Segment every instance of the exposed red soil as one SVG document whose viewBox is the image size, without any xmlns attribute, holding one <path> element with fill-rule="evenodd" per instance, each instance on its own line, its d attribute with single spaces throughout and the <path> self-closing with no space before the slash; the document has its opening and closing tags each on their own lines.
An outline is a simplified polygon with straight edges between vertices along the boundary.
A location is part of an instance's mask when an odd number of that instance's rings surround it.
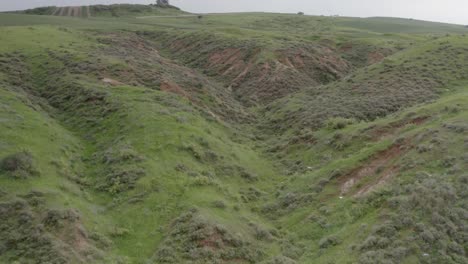
<svg viewBox="0 0 468 264">
<path fill-rule="evenodd" d="M 399 172 L 399 167 L 397 166 L 390 166 L 384 170 L 378 178 L 378 180 L 367 184 L 363 187 L 362 187 L 356 192 L 354 196 L 363 196 L 369 193 L 379 187 L 385 184 L 385 183 Z"/>
<path fill-rule="evenodd" d="M 368 55 L 368 60 L 367 60 L 369 65 L 377 63 L 383 61 L 385 57 L 385 55 L 378 51 L 373 51 L 375 52 L 370 52 Z"/>
<path fill-rule="evenodd" d="M 297 91 L 304 87 L 324 84 L 338 79 L 348 74 L 351 70 L 351 65 L 341 57 L 337 51 L 323 44 L 307 45 L 276 50 L 269 50 L 265 51 L 259 47 L 242 48 L 238 47 L 217 48 L 210 42 L 205 43 L 205 40 L 179 39 L 168 40 L 168 46 L 176 56 L 180 56 L 186 58 L 189 53 L 192 57 L 188 60 L 207 71 L 212 76 L 223 76 L 222 81 L 247 104 L 267 103 Z M 273 53 L 272 58 L 266 59 L 262 57 L 263 52 Z"/>
<path fill-rule="evenodd" d="M 353 49 L 353 45 L 351 43 L 347 43 L 343 45 L 340 48 L 340 52 L 346 52 L 344 53 L 351 51 Z"/>
<path fill-rule="evenodd" d="M 86 263 L 86 256 L 97 251 L 96 247 L 91 244 L 88 235 L 79 218 L 75 214 L 71 214 L 68 218 L 64 220 L 62 224 L 54 234 L 58 239 L 64 242 L 70 249 L 70 253 L 74 255 L 78 259 L 85 263 Z"/>
<path fill-rule="evenodd" d="M 173 93 L 179 95 L 183 97 L 190 98 L 190 97 L 185 90 L 184 90 L 177 84 L 173 82 L 169 81 L 163 81 L 160 86 L 160 90 L 163 91 Z"/>
<path fill-rule="evenodd" d="M 194 70 L 181 65 L 160 55 L 154 44 L 138 36 L 123 36 L 120 34 L 108 34 L 100 36 L 102 41 L 107 47 L 104 51 L 106 54 L 120 58 L 125 59 L 127 67 L 109 67 L 100 69 L 97 74 L 100 79 L 116 79 L 124 81 L 126 84 L 134 86 L 144 86 L 170 93 L 176 94 L 186 98 L 195 104 L 207 110 L 206 113 L 218 121 L 225 117 L 233 118 L 231 114 L 227 115 L 227 112 L 239 109 L 231 104 L 229 91 L 225 91 L 215 90 L 214 84 L 202 76 Z M 200 96 L 212 96 L 213 105 L 203 103 Z M 231 58 L 235 57 L 235 52 L 226 53 Z M 213 107 L 214 104 L 223 106 L 225 108 Z M 156 67 L 148 67 L 148 65 L 156 65 Z M 113 81 L 108 84 L 114 85 Z"/>
<path fill-rule="evenodd" d="M 423 117 L 419 117 L 408 120 L 403 120 L 391 123 L 387 126 L 377 128 L 372 130 L 370 134 L 373 140 L 377 140 L 393 135 L 400 129 L 412 124 L 413 125 L 421 125 L 426 122 L 429 118 L 428 116 L 421 116 Z"/>
<path fill-rule="evenodd" d="M 382 184 L 399 172 L 398 166 L 392 164 L 396 159 L 400 157 L 409 150 L 411 147 L 408 140 L 403 143 L 394 145 L 387 149 L 378 153 L 369 159 L 366 164 L 353 170 L 345 176 L 339 178 L 338 183 L 339 183 L 341 196 L 349 194 L 353 188 L 355 186 L 363 179 L 369 177 L 374 178 L 371 182 L 360 188 L 354 194 L 355 196 L 364 195 Z"/>
<path fill-rule="evenodd" d="M 212 54 L 211 55 L 208 60 L 209 64 L 209 66 L 212 66 L 222 64 L 227 65 L 231 65 L 238 61 L 242 59 L 241 53 L 241 49 L 232 48 L 228 48 Z"/>
<path fill-rule="evenodd" d="M 303 55 L 301 54 L 297 54 L 297 55 L 293 57 L 293 64 L 296 65 L 296 68 L 302 68 L 306 66 L 304 61 L 303 59 Z"/>
<path fill-rule="evenodd" d="M 103 78 L 102 81 L 103 82 L 110 85 L 115 86 L 123 85 L 124 84 L 120 82 L 110 78 Z"/>
<path fill-rule="evenodd" d="M 204 247 L 206 247 L 212 249 L 219 249 L 221 245 L 222 247 L 223 242 L 223 238 L 221 234 L 218 233 L 220 232 L 216 232 L 214 233 L 208 237 L 198 242 L 199 246 Z"/>
</svg>

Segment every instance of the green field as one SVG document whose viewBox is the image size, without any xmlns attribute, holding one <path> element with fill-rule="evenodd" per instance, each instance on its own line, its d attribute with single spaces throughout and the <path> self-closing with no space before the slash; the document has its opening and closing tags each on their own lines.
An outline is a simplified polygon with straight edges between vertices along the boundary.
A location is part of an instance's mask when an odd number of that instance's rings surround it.
<svg viewBox="0 0 468 264">
<path fill-rule="evenodd" d="M 174 8 L 131 5 L 92 7 L 90 17 L 74 11 L 57 12 L 55 7 L 0 14 L 0 263 L 253 263 L 278 264 L 311 263 L 376 264 L 409 263 L 467 263 L 468 165 L 468 29 L 462 26 L 396 18 L 353 18 L 261 13 L 245 13 L 192 15 Z"/>
</svg>

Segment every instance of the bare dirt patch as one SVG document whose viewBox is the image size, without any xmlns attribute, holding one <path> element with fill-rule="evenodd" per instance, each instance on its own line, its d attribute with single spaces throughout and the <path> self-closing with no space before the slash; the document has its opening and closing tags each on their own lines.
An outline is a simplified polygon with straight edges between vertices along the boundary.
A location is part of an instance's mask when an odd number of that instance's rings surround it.
<svg viewBox="0 0 468 264">
<path fill-rule="evenodd" d="M 243 46 L 220 47 L 207 40 L 199 40 L 189 37 L 172 39 L 168 45 L 175 55 L 179 55 L 190 64 L 203 68 L 205 74 L 222 78 L 217 79 L 225 83 L 240 101 L 246 105 L 254 105 L 267 103 L 297 91 L 303 87 L 329 83 L 345 76 L 350 72 L 351 66 L 335 49 L 324 44 L 308 45 L 284 47 L 276 50 L 266 49 L 262 46 L 254 46 L 247 48 Z M 191 54 L 192 58 L 187 58 L 187 54 Z"/>
<path fill-rule="evenodd" d="M 342 45 L 339 50 L 341 51 L 339 52 L 351 52 L 349 51 L 353 50 L 353 46 L 352 43 L 346 43 Z"/>
<path fill-rule="evenodd" d="M 182 89 L 179 85 L 173 82 L 169 81 L 163 81 L 160 86 L 160 90 L 163 91 L 173 93 L 179 95 L 183 97 L 189 98 L 189 96 L 186 91 Z"/>
<path fill-rule="evenodd" d="M 223 237 L 216 229 L 214 232 L 207 237 L 197 243 L 200 245 L 198 246 L 205 247 L 212 249 L 218 249 L 223 246 L 224 242 L 223 241 Z"/>
<path fill-rule="evenodd" d="M 120 82 L 110 78 L 103 78 L 102 81 L 103 82 L 106 84 L 110 85 L 115 86 L 123 85 L 124 84 Z"/>
<path fill-rule="evenodd" d="M 241 59 L 240 53 L 240 49 L 232 48 L 228 48 L 214 53 L 210 56 L 208 60 L 209 62 L 209 66 L 211 66 L 223 64 L 232 64 L 236 61 L 240 59 Z"/>
<path fill-rule="evenodd" d="M 370 52 L 368 55 L 368 64 L 371 65 L 382 61 L 385 57 L 385 55 L 377 51 L 373 51 L 375 52 Z"/>
<path fill-rule="evenodd" d="M 356 192 L 354 196 L 356 197 L 363 196 L 378 188 L 379 187 L 384 185 L 389 180 L 399 172 L 399 167 L 397 166 L 390 166 L 383 171 L 376 181 L 366 184 L 365 186 L 361 188 Z"/>
<path fill-rule="evenodd" d="M 369 159 L 369 161 L 364 165 L 355 169 L 338 180 L 340 187 L 341 196 L 343 196 L 351 193 L 353 188 L 359 184 L 365 178 L 371 178 L 371 181 L 358 189 L 358 190 L 354 192 L 354 196 L 360 196 L 368 193 L 384 183 L 399 172 L 399 169 L 397 165 L 393 164 L 395 160 L 399 158 L 404 153 L 408 151 L 411 147 L 406 140 L 404 143 L 396 144 L 385 150 L 378 153 Z"/>
</svg>

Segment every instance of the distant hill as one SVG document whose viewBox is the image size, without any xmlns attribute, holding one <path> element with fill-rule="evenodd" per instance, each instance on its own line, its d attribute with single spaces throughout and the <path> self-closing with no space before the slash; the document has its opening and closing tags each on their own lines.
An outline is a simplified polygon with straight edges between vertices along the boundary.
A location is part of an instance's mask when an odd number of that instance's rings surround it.
<svg viewBox="0 0 468 264">
<path fill-rule="evenodd" d="M 130 4 L 114 4 L 112 5 L 103 5 L 81 6 L 65 6 L 61 7 L 53 6 L 35 8 L 16 12 L 17 13 L 35 15 L 40 15 L 63 16 L 86 18 L 93 17 L 124 17 L 147 16 L 162 16 L 186 14 L 186 12 L 182 11 L 177 7 L 169 5 L 169 6 L 146 5 Z"/>
<path fill-rule="evenodd" d="M 351 18 L 347 19 L 345 18 L 337 24 L 339 25 L 377 32 L 388 33 L 456 33 L 454 32 L 462 33 L 466 33 L 466 29 L 461 25 L 450 24 L 446 23 L 434 22 L 420 20 L 388 17 L 371 17 L 361 19 Z"/>
</svg>

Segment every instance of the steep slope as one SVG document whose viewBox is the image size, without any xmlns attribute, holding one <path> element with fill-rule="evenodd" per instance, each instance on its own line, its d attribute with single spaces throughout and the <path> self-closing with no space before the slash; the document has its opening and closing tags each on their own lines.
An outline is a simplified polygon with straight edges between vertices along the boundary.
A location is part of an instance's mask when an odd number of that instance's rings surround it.
<svg viewBox="0 0 468 264">
<path fill-rule="evenodd" d="M 34 224 L 48 221 L 48 208 L 59 211 L 55 217 L 59 227 L 71 225 L 77 219 L 86 219 L 88 228 L 103 232 L 97 236 L 90 236 L 90 245 L 105 243 L 96 250 L 105 250 L 107 254 L 94 256 L 92 252 L 73 252 L 77 259 L 70 259 L 65 248 L 47 249 L 49 260 L 56 262 L 99 263 L 107 258 L 139 263 L 151 257 L 157 262 L 214 259 L 256 261 L 263 258 L 273 245 L 268 225 L 241 203 L 241 194 L 250 192 L 247 183 L 254 191 L 268 196 L 277 177 L 271 162 L 254 152 L 248 145 L 248 139 L 223 119 L 231 122 L 237 120 L 235 104 L 229 108 L 229 98 L 216 99 L 215 85 L 193 72 L 164 59 L 136 38 L 127 39 L 125 34 L 114 36 L 94 36 L 87 33 L 48 27 L 16 28 L 9 39 L 17 45 L 3 45 L 4 92 L 20 93 L 33 109 L 31 114 L 51 119 L 58 132 L 50 132 L 50 140 L 57 141 L 57 152 L 53 152 L 49 142 L 35 140 L 30 128 L 24 134 L 17 134 L 2 150 L 2 194 L 8 224 L 19 216 L 9 209 L 15 206 L 14 201 L 28 194 L 31 185 L 40 197 L 67 197 L 54 203 L 44 202 L 37 213 L 30 213 Z M 23 238 L 16 235 L 24 226 L 9 227 L 7 231 L 10 243 L 3 245 L 8 254 L 1 256 L 5 261 L 28 260 L 38 254 L 26 250 L 34 244 L 20 244 Z M 181 228 L 203 225 L 205 229 L 186 230 L 191 245 L 194 234 L 198 234 L 199 245 L 189 251 L 180 242 L 180 231 L 174 239 L 171 234 L 179 227 L 171 225 L 172 220 L 186 212 L 195 216 L 193 224 L 189 218 Z M 207 255 L 202 253 L 219 239 L 226 240 L 217 255 Z M 27 115 L 27 105 L 2 109 L 5 117 L 12 117 L 13 111 L 18 111 L 20 115 Z M 29 173 L 36 160 L 41 166 L 37 168 L 38 176 L 24 177 L 15 176 Z M 132 53 L 120 58 L 119 47 L 131 48 Z M 68 210 L 76 211 L 70 223 L 60 224 L 68 219 Z M 70 139 L 74 147 L 64 146 L 62 137 Z M 143 63 L 150 63 L 154 66 L 143 73 Z M 34 129 L 45 121 L 39 121 L 28 126 Z M 175 78 L 181 85 L 173 84 L 167 78 Z M 210 103 L 218 112 L 219 116 L 210 111 Z M 13 127 L 3 133 L 13 132 L 21 128 Z M 24 49 L 23 53 L 13 53 L 16 48 Z M 33 148 L 28 146 L 28 140 L 34 140 Z M 32 211 L 24 201 L 26 212 Z M 31 38 L 44 44 L 35 45 Z M 26 236 L 33 225 L 24 230 Z M 48 232 L 67 232 L 55 229 Z M 236 254 L 224 255 L 234 250 Z M 63 157 L 60 161 L 52 157 Z M 197 87 L 187 86 L 189 82 Z M 8 134 L 1 137 L 7 140 Z M 49 151 L 47 155 L 40 154 Z"/>
<path fill-rule="evenodd" d="M 447 91 L 452 83 L 465 81 L 468 77 L 465 70 L 467 66 L 465 58 L 467 50 L 466 46 L 468 39 L 464 36 L 440 38 L 389 57 L 382 62 L 362 69 L 349 76 L 342 81 L 333 83 L 327 86 L 307 88 L 296 94 L 267 106 L 265 111 L 268 131 L 286 131 L 293 127 L 297 133 L 301 129 L 322 127 L 328 120 L 337 117 L 360 120 L 372 120 L 376 118 L 385 116 L 400 109 L 437 98 L 442 92 Z"/>
<path fill-rule="evenodd" d="M 191 67 L 200 68 L 206 75 L 218 78 L 244 102 L 250 105 L 269 102 L 296 91 L 307 85 L 315 85 L 327 83 L 334 81 L 344 76 L 351 71 L 351 66 L 347 61 L 343 60 L 334 48 L 325 44 L 311 43 L 303 44 L 296 42 L 286 42 L 273 49 L 260 42 L 249 40 L 251 39 L 241 40 L 231 37 L 218 37 L 212 34 L 201 34 L 197 32 L 182 37 L 175 35 L 163 35 L 156 33 L 154 38 L 176 58 L 180 58 Z"/>
<path fill-rule="evenodd" d="M 301 257 L 300 263 L 462 263 L 466 262 L 466 241 L 463 237 L 466 233 L 466 192 L 467 110 L 466 86 L 461 86 L 456 92 L 430 104 L 416 107 L 374 122 L 335 127 L 324 128 L 313 133 L 309 142 L 298 145 L 288 145 L 286 149 L 278 151 L 303 168 L 301 173 L 295 173 L 280 189 L 277 202 L 265 206 L 262 210 L 284 228 L 294 231 L 300 236 L 299 240 L 308 245 L 308 252 Z"/>
</svg>

